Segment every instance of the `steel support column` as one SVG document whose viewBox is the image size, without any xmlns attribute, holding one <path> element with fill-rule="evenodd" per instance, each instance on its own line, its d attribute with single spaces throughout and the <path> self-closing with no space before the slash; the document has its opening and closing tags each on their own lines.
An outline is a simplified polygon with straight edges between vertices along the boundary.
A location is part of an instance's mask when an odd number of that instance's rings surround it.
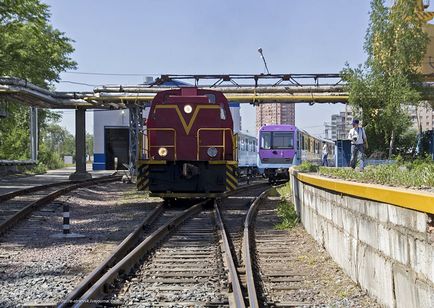
<svg viewBox="0 0 434 308">
<path fill-rule="evenodd" d="M 76 149 L 76 169 L 75 173 L 71 174 L 69 178 L 71 180 L 83 180 L 92 178 L 91 174 L 86 171 L 86 140 L 85 117 L 85 109 L 80 109 L 76 109 L 75 127 L 76 135 L 75 133 Z"/>
<path fill-rule="evenodd" d="M 130 176 L 135 177 L 137 174 L 137 168 L 136 164 L 139 152 L 139 134 L 141 129 L 143 129 L 143 107 L 134 105 L 128 105 L 129 113 L 129 136 L 130 140 L 129 145 L 129 161 L 130 159 L 129 168 Z"/>
<path fill-rule="evenodd" d="M 30 144 L 31 160 L 36 161 L 37 161 L 38 157 L 38 110 L 36 107 L 32 106 L 31 108 L 30 106 Z"/>
</svg>

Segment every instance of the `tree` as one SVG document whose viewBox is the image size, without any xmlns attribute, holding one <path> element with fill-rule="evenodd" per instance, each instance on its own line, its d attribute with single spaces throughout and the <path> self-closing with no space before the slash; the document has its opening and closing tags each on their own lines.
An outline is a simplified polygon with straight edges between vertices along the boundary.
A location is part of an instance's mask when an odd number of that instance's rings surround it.
<svg viewBox="0 0 434 308">
<path fill-rule="evenodd" d="M 64 33 L 52 27 L 49 22 L 50 13 L 46 4 L 42 4 L 39 0 L 2 0 L 0 6 L 0 76 L 12 76 L 22 78 L 42 87 L 49 88 L 52 81 L 58 80 L 60 72 L 75 68 L 76 64 L 69 56 L 74 50 L 71 44 L 72 40 L 66 37 Z M 0 120 L 0 157 L 8 159 L 24 159 L 29 157 L 29 111 L 27 106 L 8 102 L 8 118 Z M 39 123 L 41 131 L 40 135 L 44 135 L 44 131 L 49 123 L 61 119 L 59 114 L 45 110 L 39 110 Z M 40 151 L 45 151 L 44 140 L 40 139 L 41 145 Z M 46 156 L 41 154 L 41 160 Z"/>
<path fill-rule="evenodd" d="M 44 131 L 45 132 L 43 138 L 48 150 L 52 152 L 58 152 L 61 158 L 65 155 L 74 155 L 75 151 L 75 139 L 73 135 L 64 128 L 57 124 L 51 123 L 47 127 Z"/>
<path fill-rule="evenodd" d="M 94 151 L 93 150 L 94 140 L 94 136 L 92 134 L 86 133 L 86 154 L 89 155 L 89 158 L 92 157 Z"/>
<path fill-rule="evenodd" d="M 349 93 L 349 102 L 355 108 L 367 129 L 374 150 L 384 150 L 389 148 L 389 159 L 392 155 L 396 136 L 405 132 L 411 124 L 408 114 L 408 106 L 417 105 L 421 98 L 421 90 L 418 72 L 427 47 L 428 37 L 423 30 L 423 22 L 417 18 L 416 11 L 417 1 L 397 0 L 392 8 L 387 8 L 382 0 L 371 0 L 371 6 L 370 23 L 366 35 L 364 48 L 368 56 L 367 60 L 363 66 L 352 68 L 347 64 L 343 71 L 344 78 L 347 82 L 347 89 Z M 379 139 L 373 140 L 372 136 Z"/>
</svg>

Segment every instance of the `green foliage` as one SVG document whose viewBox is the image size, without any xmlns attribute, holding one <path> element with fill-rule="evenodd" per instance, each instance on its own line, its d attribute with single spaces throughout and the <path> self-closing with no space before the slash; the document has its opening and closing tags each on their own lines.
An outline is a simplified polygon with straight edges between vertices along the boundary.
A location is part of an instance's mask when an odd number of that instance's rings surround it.
<svg viewBox="0 0 434 308">
<path fill-rule="evenodd" d="M 319 174 L 347 180 L 352 180 L 360 182 L 381 184 L 386 185 L 410 187 L 419 188 L 434 187 L 434 162 L 431 160 L 417 160 L 410 162 L 406 162 L 399 158 L 395 164 L 387 165 L 369 166 L 365 168 L 364 172 L 358 172 L 350 168 L 328 168 L 320 167 Z"/>
<path fill-rule="evenodd" d="M 38 0 L 3 0 L 0 5 L 0 76 L 12 76 L 24 79 L 45 88 L 50 87 L 51 82 L 58 79 L 60 72 L 69 69 L 75 68 L 76 64 L 69 56 L 74 50 L 71 44 L 71 40 L 58 30 L 53 28 L 49 23 L 50 14 L 47 5 Z M 29 107 L 13 102 L 7 102 L 7 109 L 8 117 L 0 119 L 0 159 L 29 159 L 30 155 Z M 56 138 L 63 138 L 64 136 L 55 137 L 56 133 L 51 125 L 59 121 L 62 116 L 58 113 L 40 109 L 38 115 L 40 142 L 40 158 L 41 162 L 51 168 L 61 164 L 60 153 L 54 154 Z"/>
<path fill-rule="evenodd" d="M 299 165 L 295 167 L 296 170 L 300 172 L 318 172 L 319 168 L 319 166 L 318 165 L 308 161 L 304 161 Z"/>
<path fill-rule="evenodd" d="M 12 159 L 21 160 L 30 159 L 30 149 L 29 142 L 30 138 L 29 119 L 29 108 L 22 105 L 14 104 L 9 103 L 7 108 L 8 116 L 0 119 L 0 159 L 14 160 Z"/>
<path fill-rule="evenodd" d="M 276 187 L 276 190 L 278 194 L 279 195 L 284 199 L 289 199 L 292 192 L 291 185 L 291 184 L 292 183 L 288 182 L 283 185 Z"/>
<path fill-rule="evenodd" d="M 54 152 L 49 149 L 46 144 L 41 144 L 39 148 L 39 152 L 38 161 L 43 164 L 49 169 L 56 169 L 61 168 L 64 166 L 62 158 L 58 152 Z"/>
<path fill-rule="evenodd" d="M 35 166 L 35 167 L 25 172 L 27 174 L 31 175 L 38 174 L 42 174 L 46 173 L 47 169 L 46 165 L 44 163 L 40 162 Z"/>
<path fill-rule="evenodd" d="M 428 38 L 423 29 L 423 24 L 415 15 L 416 1 L 397 1 L 391 9 L 385 7 L 384 0 L 371 0 L 371 7 L 370 24 L 367 31 L 364 49 L 369 54 L 365 65 L 350 69 L 348 63 L 343 71 L 344 78 L 347 82 L 347 89 L 349 93 L 349 101 L 361 118 L 368 134 L 371 151 L 386 151 L 389 146 L 389 156 L 391 156 L 396 137 L 406 132 L 411 123 L 407 111 L 409 105 L 418 105 L 421 98 L 420 80 L 417 74 L 427 47 Z"/>
<path fill-rule="evenodd" d="M 276 226 L 277 229 L 288 229 L 292 228 L 296 226 L 298 222 L 298 217 L 293 204 L 286 200 L 281 200 L 279 203 L 277 210 L 277 215 L 281 220 L 281 222 L 277 225 Z"/>
<path fill-rule="evenodd" d="M 75 68 L 76 64 L 69 56 L 74 50 L 71 44 L 71 40 L 58 30 L 53 28 L 49 23 L 50 14 L 47 5 L 43 4 L 38 0 L 4 0 L 0 8 L 0 76 L 12 76 L 26 79 L 37 85 L 45 87 L 52 81 L 58 79 L 59 73 L 67 69 Z"/>
<path fill-rule="evenodd" d="M 75 137 L 64 128 L 54 123 L 50 123 L 44 130 L 45 134 L 44 135 L 44 143 L 48 149 L 52 152 L 57 152 L 60 156 L 69 155 L 74 155 L 75 151 Z"/>
<path fill-rule="evenodd" d="M 404 156 L 409 158 L 414 156 L 415 150 L 416 150 L 417 140 L 417 130 L 413 129 L 409 129 L 398 136 L 397 135 L 396 146 L 396 151 L 399 155 Z"/>
<path fill-rule="evenodd" d="M 281 200 L 279 202 L 277 210 L 277 216 L 281 219 L 280 223 L 276 225 L 276 229 L 288 229 L 292 228 L 296 226 L 298 222 L 298 217 L 296 212 L 294 206 L 290 200 L 291 193 L 292 191 L 290 182 L 289 182 L 277 188 L 276 189 L 277 194 L 280 195 Z"/>
<path fill-rule="evenodd" d="M 91 157 L 92 157 L 94 152 L 93 150 L 94 138 L 92 134 L 86 133 L 86 154 L 88 154 L 90 158 Z"/>
</svg>

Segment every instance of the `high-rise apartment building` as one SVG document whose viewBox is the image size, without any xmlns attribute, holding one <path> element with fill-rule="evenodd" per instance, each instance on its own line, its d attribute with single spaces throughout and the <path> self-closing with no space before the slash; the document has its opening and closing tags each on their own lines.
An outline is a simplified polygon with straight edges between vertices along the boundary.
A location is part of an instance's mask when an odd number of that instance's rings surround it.
<svg viewBox="0 0 434 308">
<path fill-rule="evenodd" d="M 331 116 L 331 122 L 325 122 L 325 138 L 333 140 L 337 140 L 346 139 L 348 133 L 352 126 L 353 113 L 351 107 L 347 105 L 346 110 L 337 114 Z M 408 107 L 408 112 L 412 123 L 412 127 L 418 130 L 420 124 L 422 131 L 432 130 L 434 127 L 434 111 L 431 107 L 427 106 L 418 106 L 417 108 L 413 106 Z"/>
<path fill-rule="evenodd" d="M 415 106 L 411 106 L 410 108 L 409 106 L 409 112 L 412 123 L 413 128 L 419 130 L 419 124 L 422 130 L 423 131 L 432 130 L 434 126 L 434 111 L 431 107 L 427 106 L 419 106 L 416 108 Z"/>
<path fill-rule="evenodd" d="M 340 112 L 339 114 L 335 114 L 331 116 L 331 122 L 325 123 L 325 138 L 333 140 L 341 140 L 346 139 L 350 129 L 352 128 L 353 113 L 351 107 L 347 105 L 344 111 Z"/>
<path fill-rule="evenodd" d="M 256 107 L 256 129 L 259 130 L 259 128 L 265 125 L 278 124 L 284 124 L 295 125 L 295 104 L 291 104 L 283 103 L 282 104 L 276 103 L 265 103 L 260 105 Z"/>
</svg>

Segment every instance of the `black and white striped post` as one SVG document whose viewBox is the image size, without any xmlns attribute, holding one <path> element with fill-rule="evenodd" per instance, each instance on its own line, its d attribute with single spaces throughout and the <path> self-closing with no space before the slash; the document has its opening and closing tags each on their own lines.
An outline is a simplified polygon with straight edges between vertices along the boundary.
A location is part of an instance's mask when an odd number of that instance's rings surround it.
<svg viewBox="0 0 434 308">
<path fill-rule="evenodd" d="M 71 223 L 70 218 L 70 206 L 68 200 L 59 203 L 62 205 L 63 219 L 62 229 L 62 233 L 59 233 L 51 235 L 50 237 L 57 238 L 81 238 L 86 236 L 79 234 L 75 233 L 71 233 L 71 229 L 70 227 Z"/>
<path fill-rule="evenodd" d="M 69 203 L 65 202 L 63 204 L 63 234 L 65 235 L 70 234 L 70 214 Z"/>
</svg>

